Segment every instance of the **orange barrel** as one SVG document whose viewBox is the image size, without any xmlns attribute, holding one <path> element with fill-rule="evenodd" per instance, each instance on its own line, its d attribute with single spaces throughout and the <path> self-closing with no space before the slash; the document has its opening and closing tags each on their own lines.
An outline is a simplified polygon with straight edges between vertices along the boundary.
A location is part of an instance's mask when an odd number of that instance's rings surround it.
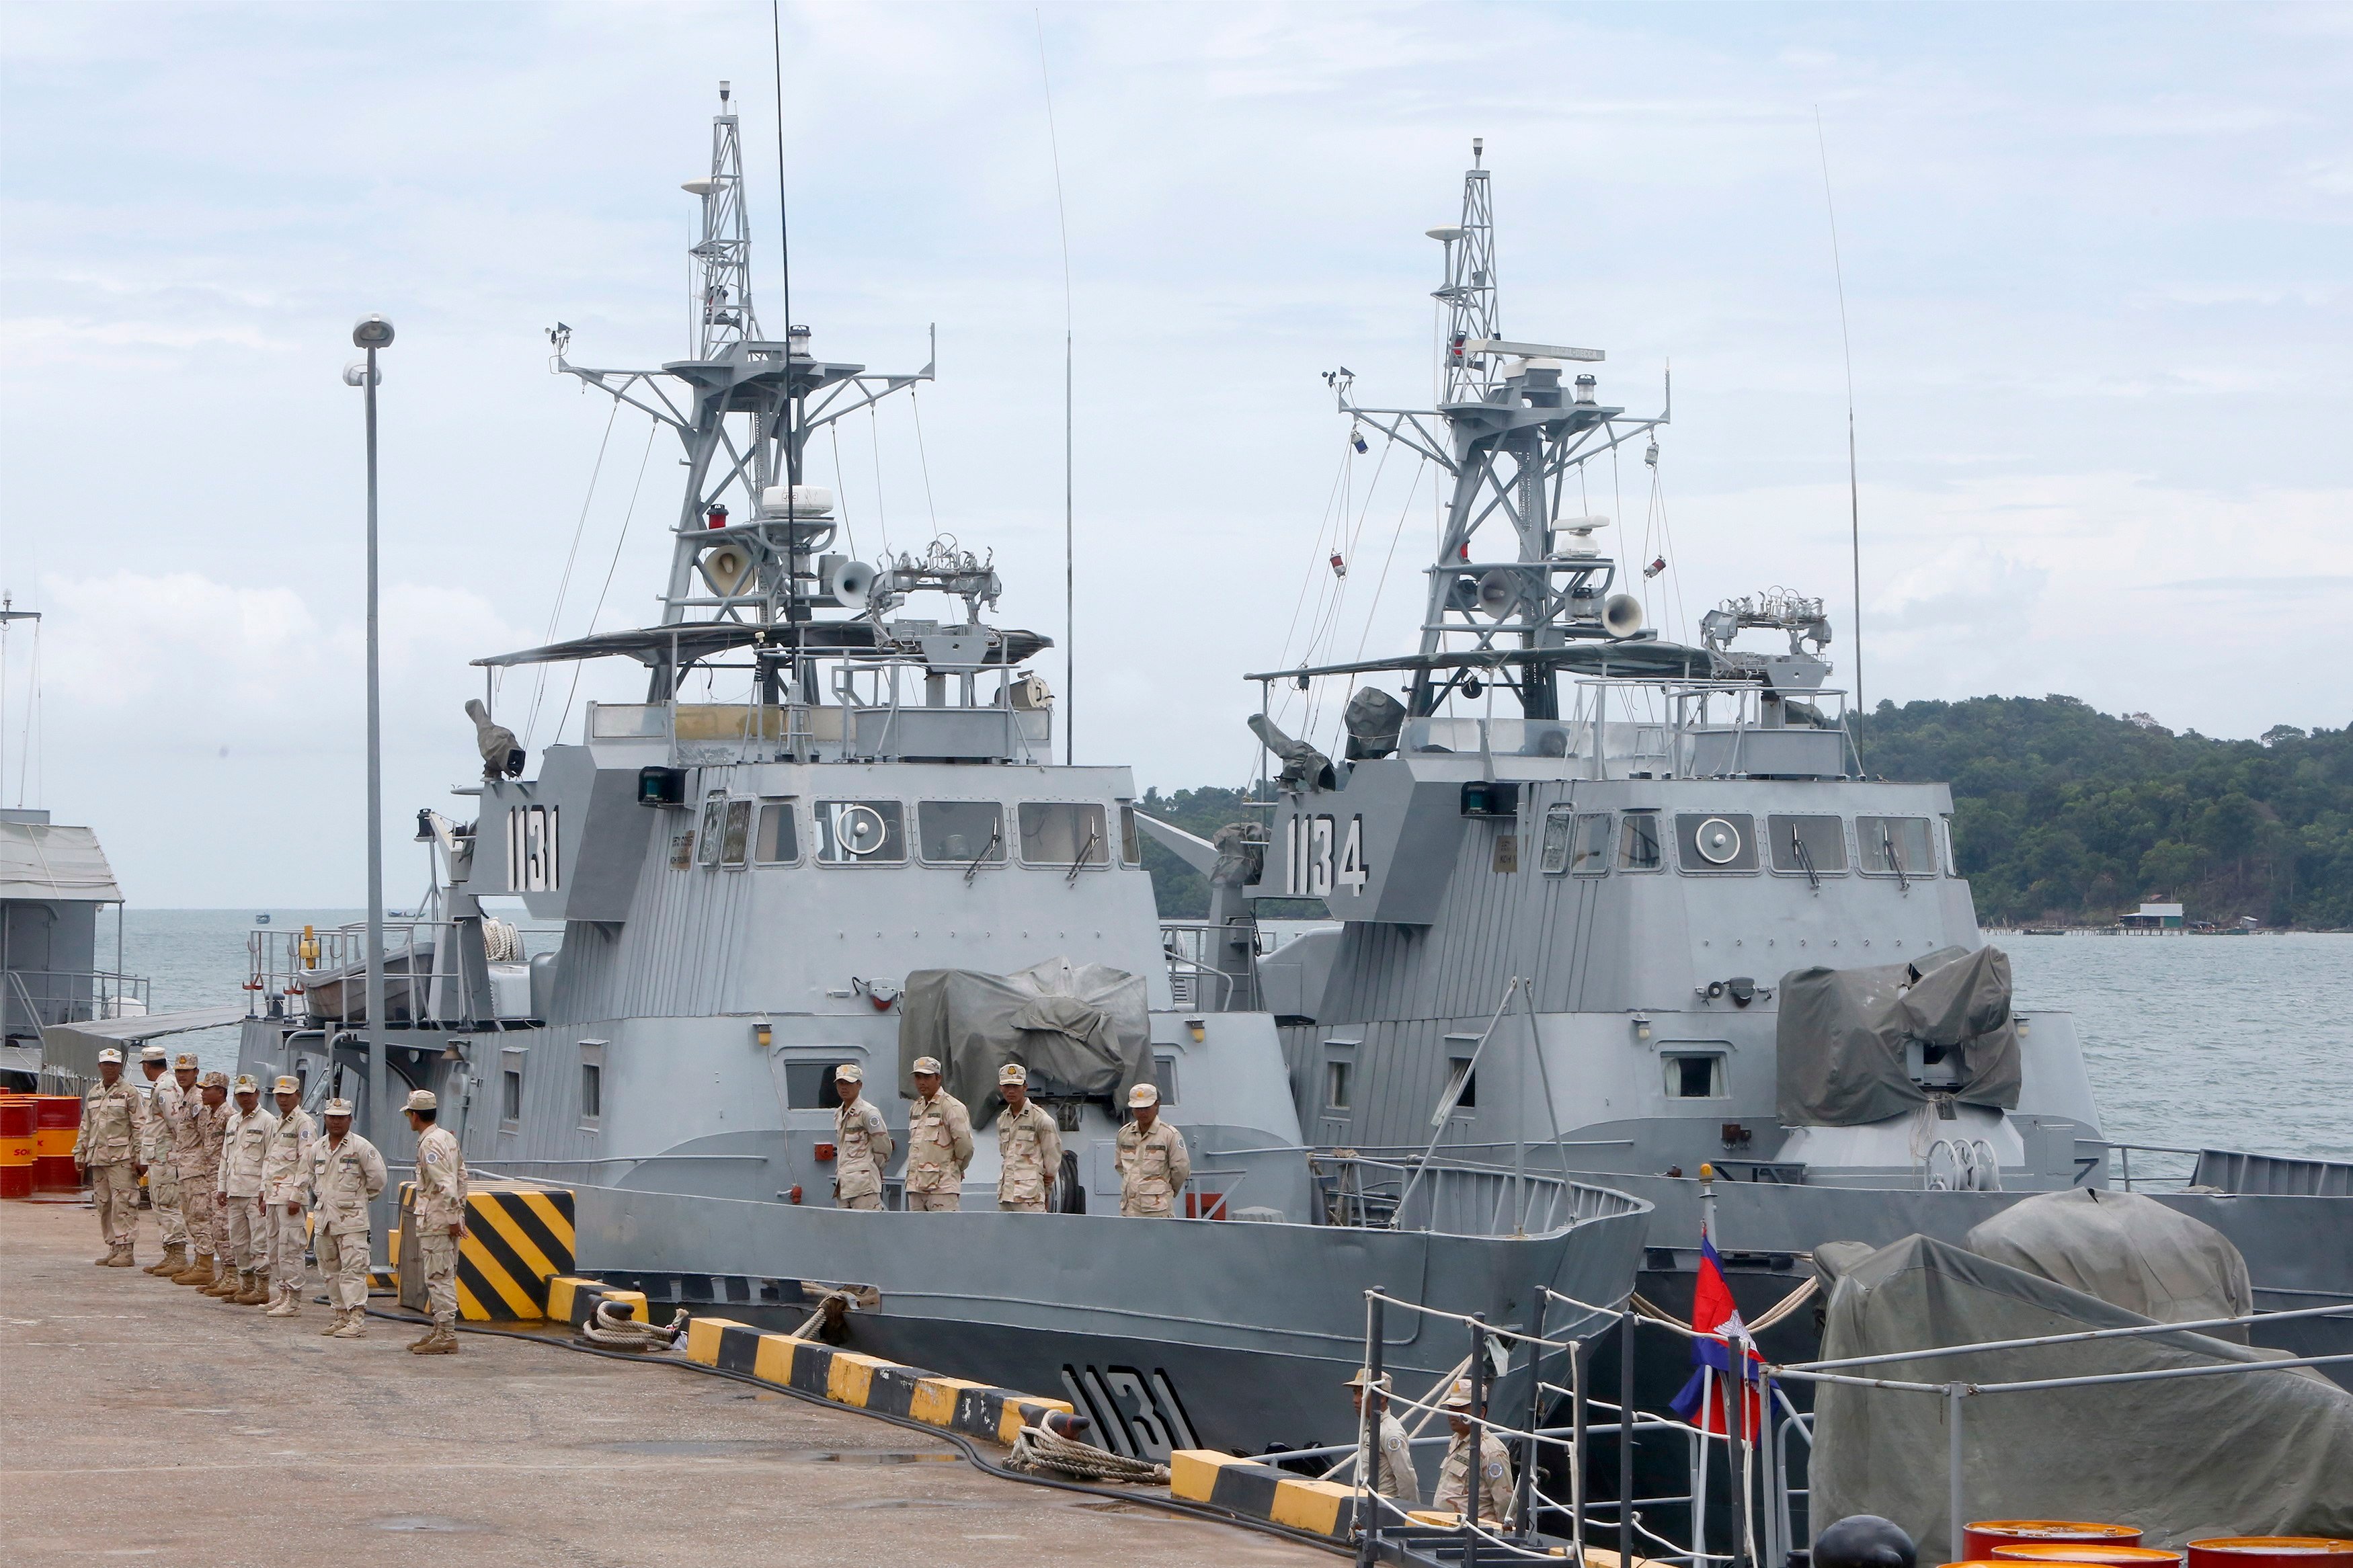
<svg viewBox="0 0 2353 1568">
<path fill-rule="evenodd" d="M 2189 1542 L 2189 1562 L 2192 1568 L 2353 1568 L 2353 1539 L 2284 1536 L 2211 1538 Z"/>
<path fill-rule="evenodd" d="M 34 1190 L 34 1166 L 37 1121 L 37 1108 L 31 1096 L 8 1096 L 0 1098 L 0 1199 L 30 1199 Z"/>
<path fill-rule="evenodd" d="M 72 1155 L 80 1123 L 83 1104 L 77 1096 L 42 1095 L 34 1097 L 37 1109 L 37 1140 L 34 1168 L 35 1191 L 72 1193 L 81 1185 Z"/>
<path fill-rule="evenodd" d="M 1967 1524 L 1964 1534 L 1964 1558 L 1981 1561 L 1995 1558 L 1999 1547 L 2018 1543 L 2084 1542 L 2138 1546 L 2143 1532 L 2136 1527 L 2097 1522 L 2044 1520 L 1988 1520 Z"/>
<path fill-rule="evenodd" d="M 1994 1560 L 2017 1563 L 2089 1565 L 2093 1568 L 2181 1568 L 2183 1558 L 2179 1552 L 2100 1541 L 2020 1542 L 1995 1546 L 1992 1554 Z"/>
</svg>

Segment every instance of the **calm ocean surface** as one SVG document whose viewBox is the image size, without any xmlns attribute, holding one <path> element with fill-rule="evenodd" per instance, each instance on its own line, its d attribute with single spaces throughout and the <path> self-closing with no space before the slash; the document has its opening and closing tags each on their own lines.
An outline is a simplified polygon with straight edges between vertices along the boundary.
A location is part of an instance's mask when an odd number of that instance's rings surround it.
<svg viewBox="0 0 2353 1568">
<path fill-rule="evenodd" d="M 2021 1006 L 2073 1011 L 2110 1139 L 2188 1146 L 2205 1144 L 2353 1161 L 2353 934 L 2215 937 L 2025 936 L 1997 932 L 1989 939 L 2010 952 Z M 150 976 L 156 1012 L 243 1000 L 252 910 L 132 910 L 123 927 L 123 962 L 129 973 Z M 232 1027 L 187 1037 L 206 1067 L 233 1068 L 237 1033 Z M 272 931 L 299 931 L 306 921 L 325 927 L 361 918 L 358 910 L 272 910 Z M 525 938 L 533 952 L 553 943 L 556 932 L 533 931 Z"/>
</svg>

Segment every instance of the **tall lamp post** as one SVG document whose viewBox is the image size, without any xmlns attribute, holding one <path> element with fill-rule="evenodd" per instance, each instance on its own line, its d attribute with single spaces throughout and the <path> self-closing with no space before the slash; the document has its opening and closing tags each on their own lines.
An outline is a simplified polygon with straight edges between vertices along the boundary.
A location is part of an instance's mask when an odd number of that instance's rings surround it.
<svg viewBox="0 0 2353 1568">
<path fill-rule="evenodd" d="M 361 319 L 353 329 L 353 342 L 364 352 L 364 360 L 345 367 L 344 381 L 364 388 L 366 458 L 365 700 L 367 738 L 366 812 L 368 914 L 365 985 L 368 1130 L 380 1142 L 389 1123 L 386 1049 L 382 1032 L 385 1026 L 379 646 L 378 465 L 376 404 L 378 351 L 394 342 L 394 327 L 381 313 Z"/>
</svg>

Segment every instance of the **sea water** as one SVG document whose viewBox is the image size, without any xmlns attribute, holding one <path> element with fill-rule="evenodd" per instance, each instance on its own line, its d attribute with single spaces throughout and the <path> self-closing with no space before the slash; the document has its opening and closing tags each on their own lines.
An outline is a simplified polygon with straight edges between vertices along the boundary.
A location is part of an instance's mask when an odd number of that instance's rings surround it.
<svg viewBox="0 0 2353 1568">
<path fill-rule="evenodd" d="M 2210 1146 L 2353 1161 L 2353 934 L 2052 936 L 1994 932 L 1988 938 L 2011 955 L 2019 1006 L 2073 1014 L 2105 1135 L 2116 1142 L 2188 1147 Z M 121 958 L 127 973 L 150 976 L 154 1012 L 247 1001 L 248 933 L 299 931 L 306 921 L 324 929 L 364 918 L 352 910 L 272 910 L 270 926 L 257 927 L 252 910 L 132 910 L 125 913 Z M 232 1027 L 184 1036 L 174 1049 L 194 1049 L 206 1068 L 234 1068 L 237 1031 Z M 560 941 L 560 930 L 524 922 L 526 949 L 544 952 Z M 2136 1157 L 2134 1173 L 2186 1170 L 2186 1161 Z M 113 934 L 101 926 L 102 952 Z"/>
</svg>

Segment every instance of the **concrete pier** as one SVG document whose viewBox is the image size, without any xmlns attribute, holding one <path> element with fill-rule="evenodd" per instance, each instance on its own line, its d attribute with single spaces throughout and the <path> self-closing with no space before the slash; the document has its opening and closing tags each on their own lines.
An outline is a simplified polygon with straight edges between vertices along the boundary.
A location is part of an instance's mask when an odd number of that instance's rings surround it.
<svg viewBox="0 0 2353 1568">
<path fill-rule="evenodd" d="M 364 1342 L 323 1339 L 329 1310 L 308 1301 L 291 1321 L 219 1303 L 138 1271 L 91 1267 L 101 1247 L 93 1214 L 77 1204 L 0 1204 L 0 1559 L 13 1565 L 151 1560 L 225 1568 L 302 1563 L 691 1567 L 753 1563 L 988 1568 L 1039 1563 L 1166 1564 L 1189 1568 L 1332 1563 L 1330 1554 L 1242 1530 L 1091 1496 L 1002 1480 L 976 1470 L 949 1445 L 875 1419 L 669 1366 L 617 1362 L 519 1340 L 469 1334 L 458 1357 L 414 1358 L 405 1349 L 418 1329 L 375 1319 Z M 140 1263 L 158 1258 L 153 1220 L 142 1215 Z"/>
</svg>

